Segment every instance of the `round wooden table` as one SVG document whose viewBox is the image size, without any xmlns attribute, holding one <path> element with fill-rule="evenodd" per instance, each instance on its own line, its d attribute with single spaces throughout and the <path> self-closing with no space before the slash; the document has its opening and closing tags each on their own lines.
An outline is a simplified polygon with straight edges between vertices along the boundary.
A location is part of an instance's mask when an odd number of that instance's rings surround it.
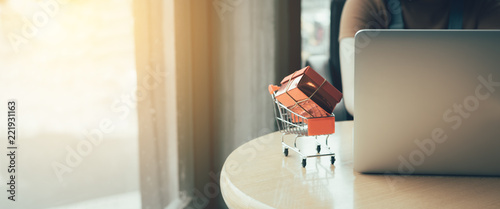
<svg viewBox="0 0 500 209">
<path fill-rule="evenodd" d="M 281 143 L 281 133 L 277 132 L 260 137 L 250 141 L 233 151 L 226 160 L 221 172 L 221 187 L 224 200 L 229 208 L 441 208 L 500 208 L 500 178 L 494 177 L 423 176 L 367 175 L 353 171 L 352 148 L 352 121 L 336 122 L 336 133 L 330 136 L 329 145 L 336 154 L 337 161 L 331 166 L 329 157 L 319 157 L 307 159 L 307 166 L 303 169 L 300 156 L 291 150 L 287 158 L 283 155 Z M 316 144 L 313 139 L 308 137 L 297 140 L 297 146 L 306 152 L 315 153 Z M 284 139 L 287 143 L 293 145 L 294 136 L 289 135 Z"/>
</svg>

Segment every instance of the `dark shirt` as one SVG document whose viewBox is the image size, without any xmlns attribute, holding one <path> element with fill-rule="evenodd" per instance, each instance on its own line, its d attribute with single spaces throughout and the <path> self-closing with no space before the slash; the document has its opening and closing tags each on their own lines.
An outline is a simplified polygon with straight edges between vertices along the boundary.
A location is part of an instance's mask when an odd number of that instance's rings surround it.
<svg viewBox="0 0 500 209">
<path fill-rule="evenodd" d="M 343 10 L 340 28 L 339 40 L 346 37 L 353 37 L 358 30 L 363 29 L 387 29 L 390 22 L 391 14 L 387 8 L 386 4 L 386 0 L 347 0 Z M 447 29 L 450 9 L 450 0 L 401 0 L 401 6 L 405 28 L 410 29 Z M 463 29 L 500 29 L 500 0 L 464 0 Z"/>
</svg>

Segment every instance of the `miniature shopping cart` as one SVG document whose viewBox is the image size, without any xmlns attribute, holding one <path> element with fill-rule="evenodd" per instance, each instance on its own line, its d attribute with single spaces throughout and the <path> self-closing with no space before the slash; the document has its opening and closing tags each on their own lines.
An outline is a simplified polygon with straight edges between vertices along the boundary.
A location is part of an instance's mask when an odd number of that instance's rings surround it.
<svg viewBox="0 0 500 209">
<path fill-rule="evenodd" d="M 335 118 L 334 113 L 326 117 L 313 117 L 307 118 L 292 111 L 276 99 L 276 95 L 275 92 L 280 88 L 277 86 L 269 85 L 269 91 L 275 104 L 274 112 L 276 121 L 279 129 L 282 134 L 281 138 L 284 156 L 288 156 L 290 149 L 294 151 L 300 155 L 302 159 L 302 166 L 305 167 L 307 158 L 314 157 L 331 156 L 331 164 L 334 164 L 335 160 L 335 153 L 333 153 L 328 145 L 328 139 L 330 135 L 335 132 Z M 305 136 L 314 136 L 316 143 L 316 148 L 317 154 L 304 154 L 297 146 L 297 138 Z M 325 136 L 326 134 L 325 145 L 328 152 L 326 153 L 320 153 L 322 145 L 318 140 L 318 136 Z M 293 147 L 287 144 L 284 139 L 286 135 L 296 135 L 294 140 Z"/>
</svg>

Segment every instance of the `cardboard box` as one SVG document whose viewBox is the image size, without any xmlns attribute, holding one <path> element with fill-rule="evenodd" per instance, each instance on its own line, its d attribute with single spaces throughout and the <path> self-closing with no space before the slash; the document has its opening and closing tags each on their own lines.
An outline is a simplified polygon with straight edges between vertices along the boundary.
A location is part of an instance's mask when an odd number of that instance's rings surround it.
<svg viewBox="0 0 500 209">
<path fill-rule="evenodd" d="M 281 86 L 276 93 L 276 99 L 288 108 L 294 112 L 308 118 L 323 117 L 330 116 L 335 107 L 342 98 L 342 94 L 325 79 L 310 67 L 308 66 L 289 75 L 285 77 L 281 82 Z"/>
</svg>

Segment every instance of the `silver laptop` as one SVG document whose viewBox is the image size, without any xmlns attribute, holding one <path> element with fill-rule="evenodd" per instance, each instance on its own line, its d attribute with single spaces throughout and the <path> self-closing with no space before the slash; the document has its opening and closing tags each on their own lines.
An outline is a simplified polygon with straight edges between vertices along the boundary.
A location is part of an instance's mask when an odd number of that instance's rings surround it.
<svg viewBox="0 0 500 209">
<path fill-rule="evenodd" d="M 469 175 L 500 175 L 500 30 L 362 30 L 355 35 L 355 69 L 354 100 L 356 112 L 354 118 L 354 169 L 359 172 L 368 173 L 419 174 Z"/>
</svg>

